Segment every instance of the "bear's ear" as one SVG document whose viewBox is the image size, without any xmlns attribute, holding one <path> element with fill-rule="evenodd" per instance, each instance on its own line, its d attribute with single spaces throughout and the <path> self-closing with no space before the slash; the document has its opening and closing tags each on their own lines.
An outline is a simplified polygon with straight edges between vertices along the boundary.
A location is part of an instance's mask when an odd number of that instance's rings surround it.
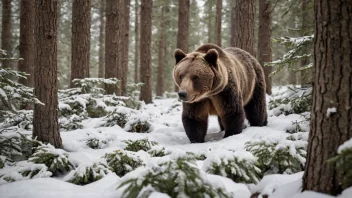
<svg viewBox="0 0 352 198">
<path fill-rule="evenodd" d="M 176 62 L 176 64 L 180 61 L 185 57 L 186 57 L 186 55 L 181 49 L 177 49 L 174 51 L 174 55 Z"/>
<path fill-rule="evenodd" d="M 212 49 L 208 50 L 208 51 L 204 57 L 204 58 L 210 65 L 214 66 L 218 65 L 216 64 L 217 62 L 218 56 L 219 56 L 217 51 L 215 49 Z"/>
</svg>

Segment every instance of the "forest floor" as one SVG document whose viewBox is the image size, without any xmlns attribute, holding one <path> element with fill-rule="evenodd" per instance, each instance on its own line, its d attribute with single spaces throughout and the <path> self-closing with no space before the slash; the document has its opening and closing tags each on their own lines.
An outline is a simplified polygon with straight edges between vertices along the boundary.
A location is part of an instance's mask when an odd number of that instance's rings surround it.
<svg viewBox="0 0 352 198">
<path fill-rule="evenodd" d="M 143 105 L 141 111 L 141 116 L 147 116 L 151 121 L 151 128 L 149 133 L 131 133 L 118 126 L 108 127 L 100 127 L 104 118 L 90 118 L 83 121 L 83 129 L 79 129 L 71 131 L 61 132 L 61 136 L 64 150 L 69 152 L 69 159 L 77 165 L 88 164 L 101 160 L 105 153 L 125 148 L 126 144 L 123 140 L 136 140 L 147 138 L 151 141 L 155 141 L 172 153 L 180 153 L 188 151 L 198 154 L 204 154 L 209 158 L 216 158 L 217 151 L 226 150 L 245 151 L 245 143 L 251 141 L 255 141 L 259 140 L 276 142 L 285 141 L 287 137 L 292 135 L 286 132 L 296 126 L 293 123 L 299 122 L 301 128 L 305 128 L 305 131 L 309 131 L 309 124 L 302 115 L 294 114 L 274 116 L 275 112 L 272 110 L 268 110 L 269 117 L 267 126 L 263 127 L 246 127 L 241 134 L 222 139 L 223 132 L 220 132 L 216 117 L 210 117 L 209 121 L 208 134 L 206 138 L 207 142 L 196 144 L 190 144 L 183 127 L 181 119 L 182 105 L 177 99 L 159 99 L 153 101 L 153 104 Z M 113 173 L 109 173 L 108 175 L 97 181 L 84 186 L 75 185 L 65 181 L 65 175 L 53 178 L 42 178 L 19 181 L 4 184 L 0 186 L 0 197 L 34 197 L 38 198 L 45 197 L 61 198 L 66 197 L 122 197 L 122 190 L 116 190 L 122 179 Z M 234 197 L 243 198 L 248 198 L 253 194 L 257 192 L 267 195 L 274 198 L 304 197 L 317 198 L 327 198 L 332 196 L 324 195 L 312 192 L 308 192 L 300 193 L 301 187 L 303 172 L 299 172 L 291 175 L 285 174 L 279 174 L 267 175 L 257 184 L 244 184 L 236 183 L 225 177 L 217 176 L 215 180 L 221 186 L 232 192 Z M 92 137 L 95 137 L 105 143 L 98 149 L 93 149 L 86 145 L 86 140 Z M 151 159 L 144 150 L 136 153 L 146 164 Z M 340 198 L 352 197 L 352 190 L 351 188 L 343 192 Z M 199 169 L 204 169 L 204 161 L 199 160 L 197 163 Z M 167 196 L 159 194 L 154 194 L 150 197 L 167 197 Z M 29 134 L 32 132 L 23 130 L 22 133 Z M 307 132 L 303 138 L 308 139 Z M 273 91 L 279 92 L 278 88 Z"/>
</svg>

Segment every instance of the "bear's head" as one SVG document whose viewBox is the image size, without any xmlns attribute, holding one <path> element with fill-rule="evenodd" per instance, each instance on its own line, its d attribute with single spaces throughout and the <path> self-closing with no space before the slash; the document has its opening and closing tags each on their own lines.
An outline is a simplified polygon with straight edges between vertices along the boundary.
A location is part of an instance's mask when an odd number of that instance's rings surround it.
<svg viewBox="0 0 352 198">
<path fill-rule="evenodd" d="M 212 95 L 214 95 L 214 91 L 218 89 L 223 80 L 222 76 L 220 75 L 221 71 L 220 65 L 218 60 L 219 56 L 217 50 L 213 49 L 208 50 L 207 53 L 193 52 L 186 55 L 181 49 L 175 49 L 174 56 L 176 60 L 176 64 L 173 71 L 173 76 L 175 84 L 179 87 L 179 93 L 178 91 L 179 98 L 185 102 L 190 103 L 197 102 Z"/>
</svg>

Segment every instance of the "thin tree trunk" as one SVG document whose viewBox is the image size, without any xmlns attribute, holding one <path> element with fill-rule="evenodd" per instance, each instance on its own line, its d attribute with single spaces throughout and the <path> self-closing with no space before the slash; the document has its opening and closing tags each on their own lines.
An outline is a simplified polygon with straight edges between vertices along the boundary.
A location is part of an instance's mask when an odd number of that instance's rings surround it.
<svg viewBox="0 0 352 198">
<path fill-rule="evenodd" d="M 212 43 L 213 41 L 213 33 L 212 35 L 213 31 L 212 32 L 213 28 L 212 19 L 213 14 L 212 12 L 213 4 L 213 0 L 209 0 L 206 2 L 207 6 L 207 11 L 208 19 L 207 23 L 208 33 L 208 43 Z"/>
<path fill-rule="evenodd" d="M 36 104 L 34 109 L 33 128 L 33 137 L 35 137 L 39 140 L 51 144 L 57 148 L 62 148 L 62 142 L 59 131 L 58 118 L 58 98 L 57 67 L 57 28 L 58 0 L 36 0 L 35 3 L 36 7 L 35 34 L 36 49 L 35 70 L 35 84 L 34 88 L 36 97 L 46 105 L 40 105 Z"/>
<path fill-rule="evenodd" d="M 105 13 L 105 0 L 101 0 L 100 2 L 99 17 L 100 24 L 99 41 L 99 70 L 98 77 L 100 78 L 104 78 L 105 76 L 105 55 L 104 50 L 105 50 L 104 46 L 104 42 L 105 22 L 104 11 Z"/>
<path fill-rule="evenodd" d="M 258 59 L 264 70 L 265 75 L 266 87 L 266 93 L 270 95 L 271 95 L 272 91 L 271 92 L 272 84 L 272 79 L 268 77 L 270 76 L 269 75 L 272 71 L 272 67 L 266 67 L 265 68 L 264 63 L 273 61 L 272 60 L 272 44 L 271 40 L 272 28 L 272 13 L 271 2 L 267 0 L 259 0 L 259 20 L 258 41 Z"/>
<path fill-rule="evenodd" d="M 160 30 L 159 37 L 158 57 L 158 67 L 157 76 L 156 91 L 156 95 L 158 96 L 162 96 L 164 92 L 164 76 L 165 60 L 166 46 L 165 27 L 165 6 L 163 6 L 162 9 L 161 14 L 159 32 Z"/>
<path fill-rule="evenodd" d="M 135 34 L 135 52 L 134 63 L 135 67 L 134 76 L 134 82 L 137 83 L 139 82 L 138 71 L 139 73 L 138 67 L 139 69 L 139 13 L 139 7 L 138 0 L 135 0 Z"/>
<path fill-rule="evenodd" d="M 313 104 L 312 108 L 310 130 L 308 142 L 307 159 L 303 181 L 303 190 L 310 190 L 333 195 L 341 194 L 342 188 L 342 175 L 347 174 L 327 163 L 327 161 L 336 155 L 339 146 L 352 137 L 352 93 L 351 89 L 352 85 L 352 11 L 352 0 L 338 0 L 333 3 L 328 0 L 315 0 L 315 30 L 314 53 L 314 69 Z M 328 112 L 336 107 L 336 111 Z"/>
<path fill-rule="evenodd" d="M 255 14 L 255 0 L 234 0 L 232 1 L 231 34 L 231 46 L 240 48 L 246 51 L 255 56 L 254 41 Z"/>
<path fill-rule="evenodd" d="M 78 79 L 89 78 L 90 58 L 90 40 L 91 10 L 90 12 L 91 6 L 91 0 L 73 0 L 72 5 L 72 33 L 71 48 L 72 46 L 71 55 L 72 55 L 71 62 L 71 79 L 70 86 L 74 87 L 73 79 Z"/>
<path fill-rule="evenodd" d="M 121 63 L 120 65 L 122 73 L 121 78 L 121 95 L 126 95 L 128 67 L 128 63 L 129 57 L 128 58 L 129 40 L 129 26 L 130 4 L 130 0 L 124 0 L 124 7 L 122 11 L 123 15 L 122 16 L 124 17 L 121 17 L 123 26 L 121 33 L 122 33 L 121 38 L 122 43 L 121 47 Z"/>
<path fill-rule="evenodd" d="M 118 58 L 119 42 L 118 37 L 120 25 L 119 16 L 120 18 L 119 8 L 121 5 L 121 0 L 108 0 L 106 4 L 106 24 L 105 31 L 106 29 L 105 36 L 105 78 L 116 78 L 120 79 L 120 72 L 118 65 Z M 113 94 L 120 95 L 118 87 L 111 85 L 106 85 L 106 90 L 108 94 Z"/>
<path fill-rule="evenodd" d="M 217 0 L 216 9 L 216 44 L 221 47 L 222 43 L 221 37 L 222 23 L 222 0 Z"/>
<path fill-rule="evenodd" d="M 189 12 L 190 4 L 189 0 L 179 0 L 179 8 L 178 23 L 177 42 L 177 47 L 186 53 L 188 53 L 188 47 L 189 27 Z M 178 91 L 178 88 L 175 84 L 175 91 Z"/>
<path fill-rule="evenodd" d="M 140 50 L 140 72 L 141 82 L 145 84 L 141 87 L 140 97 L 140 100 L 142 100 L 146 103 L 152 103 L 152 76 L 151 53 L 151 42 L 152 20 L 152 8 L 153 2 L 149 0 L 142 0 L 141 3 L 141 20 L 140 22 L 141 26 L 140 37 L 141 41 Z"/>
<path fill-rule="evenodd" d="M 11 0 L 2 0 L 2 20 L 1 45 L 1 49 L 6 51 L 8 56 L 8 57 L 12 57 L 12 50 L 11 41 L 12 37 L 11 33 L 12 27 L 11 18 L 12 14 L 11 7 L 12 9 Z M 2 60 L 2 67 L 5 68 L 11 68 L 12 65 L 10 61 L 8 60 Z"/>
<path fill-rule="evenodd" d="M 34 29 L 35 5 L 34 1 L 21 0 L 20 9 L 20 47 L 19 45 L 20 57 L 24 60 L 18 61 L 18 70 L 24 72 L 28 73 L 27 79 L 19 79 L 19 83 L 23 84 L 30 87 L 34 87 L 34 74 L 35 54 L 34 33 Z M 30 108 L 27 105 L 26 108 Z"/>
</svg>

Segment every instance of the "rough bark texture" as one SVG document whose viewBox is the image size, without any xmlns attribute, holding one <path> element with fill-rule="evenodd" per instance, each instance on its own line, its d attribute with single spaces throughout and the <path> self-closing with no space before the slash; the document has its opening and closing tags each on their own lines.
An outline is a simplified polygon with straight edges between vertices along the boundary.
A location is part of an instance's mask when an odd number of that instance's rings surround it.
<svg viewBox="0 0 352 198">
<path fill-rule="evenodd" d="M 62 148 L 62 143 L 59 131 L 58 120 L 58 96 L 57 67 L 57 24 L 58 4 L 58 0 L 35 0 L 36 11 L 35 30 L 36 54 L 35 64 L 36 62 L 35 72 L 35 84 L 34 88 L 36 97 L 46 105 L 40 105 L 36 104 L 34 109 L 33 128 L 33 137 L 35 137 L 39 140 L 51 144 L 57 148 Z"/>
<path fill-rule="evenodd" d="M 19 79 L 19 82 L 27 86 L 32 87 L 34 86 L 34 70 L 35 56 L 34 33 L 34 24 L 35 10 L 35 6 L 34 1 L 25 0 L 21 0 L 20 5 L 20 44 L 19 48 L 20 56 L 23 60 L 18 62 L 18 70 L 24 72 L 28 73 L 27 79 Z"/>
<path fill-rule="evenodd" d="M 216 9 L 216 44 L 221 47 L 222 43 L 221 37 L 222 21 L 222 0 L 217 0 Z"/>
<path fill-rule="evenodd" d="M 208 43 L 213 43 L 214 41 L 214 34 L 213 29 L 214 31 L 213 16 L 214 16 L 213 13 L 214 0 L 208 0 L 205 4 L 205 6 L 207 10 L 207 21 L 208 37 Z"/>
<path fill-rule="evenodd" d="M 137 83 L 139 82 L 139 74 L 138 76 L 139 68 L 139 34 L 139 5 L 138 0 L 135 0 L 135 31 L 134 29 L 135 37 L 135 52 L 134 63 L 135 67 L 134 76 L 134 82 Z"/>
<path fill-rule="evenodd" d="M 189 15 L 190 1 L 188 0 L 179 0 L 179 8 L 178 23 L 177 42 L 177 48 L 181 49 L 183 52 L 188 53 L 188 47 L 189 27 Z M 175 91 L 178 91 L 178 88 L 175 84 Z"/>
<path fill-rule="evenodd" d="M 141 82 L 145 84 L 141 88 L 140 96 L 140 100 L 142 100 L 146 103 L 152 103 L 152 76 L 151 53 L 151 42 L 152 20 L 152 8 L 153 2 L 149 0 L 141 0 L 141 18 L 140 23 L 141 27 L 140 36 L 141 41 L 140 46 L 140 74 Z"/>
<path fill-rule="evenodd" d="M 104 42 L 105 22 L 105 16 L 104 18 L 105 10 L 105 0 L 102 0 L 101 2 L 100 0 L 99 18 L 100 23 L 99 42 L 99 70 L 98 77 L 100 78 L 104 78 L 105 76 L 105 55 L 104 50 L 105 48 Z"/>
<path fill-rule="evenodd" d="M 11 33 L 12 27 L 11 18 L 12 14 L 11 7 L 11 0 L 2 0 L 2 21 L 1 40 L 1 49 L 6 51 L 9 57 L 13 56 L 12 55 L 11 42 L 12 37 Z M 9 68 L 13 65 L 7 60 L 2 60 L 2 67 L 5 68 Z"/>
<path fill-rule="evenodd" d="M 231 23 L 231 46 L 240 48 L 246 51 L 255 56 L 254 41 L 254 35 L 255 19 L 254 21 L 255 15 L 255 0 L 232 0 Z"/>
<path fill-rule="evenodd" d="M 259 0 L 259 20 L 258 41 L 258 60 L 262 67 L 263 67 L 265 75 L 266 87 L 266 93 L 270 95 L 271 95 L 272 91 L 271 92 L 272 84 L 272 78 L 269 78 L 269 75 L 272 71 L 272 67 L 265 67 L 264 64 L 266 62 L 271 62 L 272 60 L 272 43 L 271 39 L 272 31 L 272 13 L 271 2 L 267 0 Z"/>
<path fill-rule="evenodd" d="M 304 177 L 303 178 L 303 190 L 310 190 L 335 195 L 339 194 L 342 190 L 341 183 L 343 172 L 340 170 L 335 170 L 333 166 L 328 164 L 327 160 L 335 156 L 340 145 L 352 137 L 352 88 L 352 11 L 352 0 L 339 0 L 335 1 L 323 0 L 315 0 L 315 30 L 314 53 L 314 70 L 313 103 L 311 115 L 311 123 L 308 144 L 307 159 Z M 336 108 L 336 112 L 328 115 L 326 111 L 330 108 Z"/>
<path fill-rule="evenodd" d="M 71 55 L 71 79 L 70 86 L 74 87 L 72 80 L 75 79 L 81 79 L 89 77 L 90 59 L 90 36 L 91 14 L 91 0 L 73 0 L 72 5 L 72 33 L 71 48 L 72 46 Z"/>
<path fill-rule="evenodd" d="M 121 7 L 121 0 L 108 0 L 106 3 L 106 21 L 105 44 L 105 78 L 116 78 L 121 79 L 120 72 L 118 65 L 118 55 L 119 43 L 118 36 L 120 27 L 119 20 L 120 15 L 119 11 L 119 7 Z M 106 85 L 106 90 L 108 94 L 116 93 L 116 95 L 120 95 L 120 91 L 117 86 L 110 85 Z"/>
<path fill-rule="evenodd" d="M 121 23 L 123 26 L 121 33 L 120 38 L 122 42 L 121 49 L 121 60 L 120 58 L 121 63 L 119 64 L 122 72 L 121 77 L 121 95 L 126 95 L 127 80 L 128 68 L 128 59 L 129 39 L 129 33 L 130 5 L 130 0 L 124 0 L 124 4 L 122 12 Z"/>
<path fill-rule="evenodd" d="M 156 95 L 158 96 L 162 96 L 164 92 L 164 74 L 165 62 L 166 48 L 166 44 L 165 25 L 165 6 L 163 6 L 162 9 L 161 14 L 159 32 L 160 30 L 159 38 L 158 57 L 158 65 L 157 76 L 156 91 Z"/>
<path fill-rule="evenodd" d="M 302 32 L 301 36 L 305 36 L 309 35 L 307 33 L 308 26 L 307 28 L 307 23 L 309 19 L 308 15 L 310 14 L 307 10 L 307 5 L 310 0 L 302 0 Z M 311 69 L 305 69 L 307 70 L 303 70 L 299 73 L 301 73 L 301 87 L 309 87 L 311 84 L 311 75 L 312 77 Z M 301 67 L 304 67 L 308 65 L 309 63 L 309 58 L 303 58 L 301 61 Z M 302 54 L 307 54 L 309 53 L 307 47 L 304 47 L 302 50 Z"/>
</svg>

